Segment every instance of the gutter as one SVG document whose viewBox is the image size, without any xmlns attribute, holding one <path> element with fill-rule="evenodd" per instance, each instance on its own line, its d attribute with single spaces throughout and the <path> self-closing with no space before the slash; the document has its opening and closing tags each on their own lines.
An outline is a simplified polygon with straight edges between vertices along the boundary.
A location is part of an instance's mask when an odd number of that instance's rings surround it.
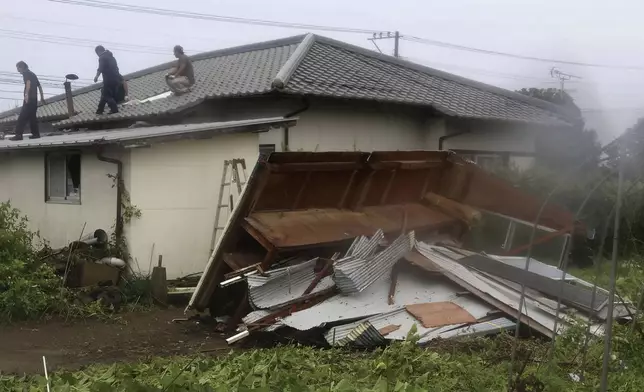
<svg viewBox="0 0 644 392">
<path fill-rule="evenodd" d="M 439 137 L 438 142 L 438 150 L 443 150 L 443 147 L 444 141 L 471 132 L 468 130 L 464 130 L 466 131 L 461 131 L 448 135 L 446 135 Z"/>
<path fill-rule="evenodd" d="M 102 151 L 97 153 L 97 159 L 103 162 L 115 164 L 117 165 L 116 183 L 117 192 L 116 211 L 115 236 L 118 243 L 122 240 L 124 223 L 123 225 L 122 208 L 123 182 L 123 164 L 120 160 L 104 156 Z"/>
</svg>

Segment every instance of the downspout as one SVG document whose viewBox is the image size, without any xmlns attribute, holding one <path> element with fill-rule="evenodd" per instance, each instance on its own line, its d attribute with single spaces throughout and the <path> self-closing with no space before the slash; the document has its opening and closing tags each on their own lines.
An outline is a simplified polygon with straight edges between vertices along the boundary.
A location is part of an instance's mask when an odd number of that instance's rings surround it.
<svg viewBox="0 0 644 392">
<path fill-rule="evenodd" d="M 123 234 L 123 229 L 124 227 L 122 213 L 122 205 L 123 183 L 123 165 L 122 161 L 114 158 L 110 158 L 103 155 L 102 151 L 97 152 L 97 159 L 103 162 L 115 164 L 117 165 L 116 183 L 117 194 L 116 209 L 116 214 L 115 235 L 117 242 L 121 242 Z"/>
<path fill-rule="evenodd" d="M 443 145 L 444 141 L 470 132 L 469 130 L 464 130 L 466 131 L 461 131 L 448 135 L 446 135 L 439 137 L 438 142 L 438 150 L 443 150 Z"/>
<path fill-rule="evenodd" d="M 283 116 L 285 118 L 290 118 L 308 110 L 310 107 L 310 102 L 307 96 L 302 97 L 303 106 L 293 111 L 288 113 Z M 283 142 L 283 151 L 289 151 L 289 126 L 284 127 Z"/>
</svg>

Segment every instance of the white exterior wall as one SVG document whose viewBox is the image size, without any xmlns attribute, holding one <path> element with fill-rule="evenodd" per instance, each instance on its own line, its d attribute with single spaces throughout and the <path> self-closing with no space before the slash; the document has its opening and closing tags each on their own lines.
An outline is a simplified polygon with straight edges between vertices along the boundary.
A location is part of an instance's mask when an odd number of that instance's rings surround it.
<svg viewBox="0 0 644 392">
<path fill-rule="evenodd" d="M 303 110 L 294 116 L 299 118 L 297 125 L 289 130 L 288 150 L 293 151 L 355 151 L 392 150 L 416 150 L 424 148 L 424 123 L 422 110 L 406 108 L 399 105 L 387 105 L 370 103 L 310 98 L 308 108 L 304 111 L 305 105 L 303 99 L 284 97 L 272 97 L 225 100 L 206 104 L 187 122 L 216 121 L 225 121 L 269 117 L 281 117 L 299 110 Z M 259 144 L 273 144 L 276 151 L 284 151 L 285 134 L 283 129 L 276 129 L 259 135 Z"/>
<path fill-rule="evenodd" d="M 151 256 L 155 266 L 159 255 L 162 255 L 168 279 L 178 278 L 189 274 L 203 271 L 210 254 L 210 248 L 224 159 L 245 158 L 249 176 L 258 156 L 258 134 L 247 133 L 219 136 L 206 140 L 189 140 L 163 144 L 156 144 L 151 147 L 131 150 L 126 172 L 126 181 L 132 204 L 141 210 L 142 216 L 131 221 L 125 230 L 134 271 L 149 272 Z M 222 210 L 221 227 L 226 222 L 227 210 Z M 154 243 L 154 254 L 150 254 Z"/>
<path fill-rule="evenodd" d="M 367 107 L 348 105 L 342 106 L 314 106 L 307 111 L 300 114 L 297 126 L 290 130 L 289 137 L 289 150 L 294 151 L 363 151 L 386 150 L 416 150 L 423 149 L 423 143 L 424 139 L 422 121 L 409 113 L 394 111 L 378 111 Z"/>
<path fill-rule="evenodd" d="M 115 223 L 116 213 L 116 188 L 112 187 L 113 181 L 107 174 L 116 174 L 116 165 L 99 161 L 93 152 L 83 153 L 81 159 L 81 204 L 59 204 L 45 201 L 45 152 L 30 152 L 0 156 L 0 201 L 4 202 L 8 200 L 25 215 L 29 218 L 30 230 L 39 231 L 42 238 L 50 242 L 53 248 L 65 246 L 70 242 L 77 241 L 86 222 L 85 234 L 100 228 L 110 233 Z"/>
<path fill-rule="evenodd" d="M 457 150 L 478 152 L 503 153 L 509 153 L 509 166 L 521 170 L 531 169 L 535 162 L 535 158 L 537 135 L 545 131 L 534 127 L 495 123 L 472 122 L 468 123 L 440 118 L 428 120 L 425 125 L 425 147 L 429 149 L 438 150 L 440 137 L 461 132 L 466 130 L 467 132 L 444 140 L 442 148 L 446 150 Z"/>
</svg>

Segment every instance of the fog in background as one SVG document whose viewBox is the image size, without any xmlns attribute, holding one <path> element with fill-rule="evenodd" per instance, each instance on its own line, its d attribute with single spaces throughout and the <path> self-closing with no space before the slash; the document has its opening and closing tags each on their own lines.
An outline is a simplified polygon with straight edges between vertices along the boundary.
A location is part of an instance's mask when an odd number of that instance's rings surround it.
<svg viewBox="0 0 644 392">
<path fill-rule="evenodd" d="M 250 1 L 185 0 L 181 2 L 165 0 L 118 0 L 117 3 L 228 16 L 320 25 L 388 31 L 469 47 L 541 58 L 610 65 L 615 67 L 590 67 L 520 59 L 405 41 L 401 41 L 400 54 L 405 59 L 507 89 L 559 87 L 559 81 L 550 77 L 550 69 L 555 65 L 560 71 L 582 77 L 566 82 L 566 91 L 573 96 L 587 121 L 587 127 L 596 129 L 602 142 L 607 142 L 644 115 L 644 52 L 638 49 L 644 46 L 644 25 L 640 22 L 644 11 L 644 2 L 620 0 L 595 4 L 579 0 L 461 0 L 439 1 L 330 0 L 311 2 L 290 0 Z M 0 0 L 0 110 L 6 110 L 20 104 L 22 85 L 15 83 L 15 63 L 23 59 L 41 78 L 48 96 L 61 93 L 60 83 L 66 73 L 76 73 L 81 78 L 75 86 L 88 85 L 96 72 L 97 58 L 92 49 L 98 43 L 113 51 L 124 74 L 174 59 L 171 48 L 176 44 L 182 44 L 188 54 L 312 32 L 375 50 L 367 34 L 332 32 L 227 23 L 134 13 L 54 3 L 46 0 Z M 382 40 L 377 42 L 384 53 L 393 53 L 393 40 Z M 641 67 L 635 70 L 627 70 L 623 67 Z"/>
</svg>

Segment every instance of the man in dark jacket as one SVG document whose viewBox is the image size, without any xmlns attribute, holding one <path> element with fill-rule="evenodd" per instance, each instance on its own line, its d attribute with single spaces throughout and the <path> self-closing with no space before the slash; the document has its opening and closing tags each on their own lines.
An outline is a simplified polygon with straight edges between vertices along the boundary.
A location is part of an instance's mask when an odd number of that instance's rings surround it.
<svg viewBox="0 0 644 392">
<path fill-rule="evenodd" d="M 103 114 L 106 103 L 110 109 L 110 114 L 118 113 L 118 109 L 116 101 L 119 87 L 120 87 L 122 77 L 121 77 L 116 60 L 110 51 L 106 50 L 103 46 L 100 45 L 96 47 L 95 51 L 99 58 L 99 65 L 93 82 L 98 82 L 98 77 L 102 74 L 103 82 L 103 87 L 96 114 L 100 115 Z"/>
<path fill-rule="evenodd" d="M 9 139 L 15 141 L 23 140 L 23 134 L 26 124 L 29 123 L 31 131 L 30 139 L 35 139 L 40 138 L 37 116 L 38 98 L 38 92 L 39 90 L 41 99 L 44 103 L 44 95 L 42 87 L 36 75 L 32 72 L 24 61 L 21 61 L 16 64 L 17 71 L 22 74 L 25 85 L 24 92 L 24 100 L 17 122 L 15 130 L 15 136 Z"/>
</svg>

